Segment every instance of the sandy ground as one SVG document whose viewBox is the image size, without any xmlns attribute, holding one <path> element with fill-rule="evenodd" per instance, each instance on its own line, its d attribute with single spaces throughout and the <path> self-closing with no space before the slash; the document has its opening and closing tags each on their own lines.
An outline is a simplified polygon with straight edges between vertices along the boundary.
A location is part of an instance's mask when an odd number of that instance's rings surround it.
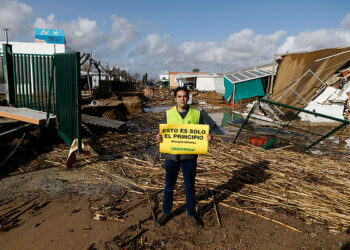
<svg viewBox="0 0 350 250">
<path fill-rule="evenodd" d="M 223 224 L 222 229 L 218 227 L 214 210 L 210 211 L 203 216 L 205 227 L 201 229 L 196 228 L 187 220 L 183 209 L 175 209 L 175 216 L 165 225 L 161 227 L 154 224 L 149 206 L 146 201 L 122 217 L 124 221 L 95 220 L 92 208 L 101 206 L 107 202 L 116 200 L 116 196 L 111 194 L 97 195 L 81 195 L 74 193 L 53 197 L 41 193 L 34 201 L 39 204 L 39 208 L 30 210 L 21 216 L 17 226 L 0 234 L 0 249 L 90 249 L 117 249 L 137 232 L 139 222 L 141 235 L 125 246 L 132 248 L 163 248 L 172 249 L 176 248 L 197 249 L 339 249 L 346 240 L 346 235 L 332 235 L 326 232 L 320 227 L 313 225 L 307 225 L 299 219 L 283 214 L 266 214 L 271 217 L 300 229 L 303 233 L 298 233 L 269 221 L 247 214 L 230 210 L 229 208 L 219 207 Z M 1 213 L 7 212 L 8 210 L 36 197 L 31 196 L 17 198 L 8 204 L 0 206 Z M 122 209 L 141 200 L 143 196 L 132 194 L 127 194 L 117 207 Z"/>
</svg>

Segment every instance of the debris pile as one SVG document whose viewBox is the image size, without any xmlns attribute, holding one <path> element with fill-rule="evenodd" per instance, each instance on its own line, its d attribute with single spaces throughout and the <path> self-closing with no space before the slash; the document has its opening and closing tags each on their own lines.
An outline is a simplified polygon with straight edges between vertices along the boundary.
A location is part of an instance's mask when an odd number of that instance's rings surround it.
<svg viewBox="0 0 350 250">
<path fill-rule="evenodd" d="M 145 88 L 144 91 L 144 95 L 151 100 L 153 100 L 162 101 L 168 99 L 170 96 L 171 98 L 171 91 L 167 88 L 159 88 L 153 87 L 155 88 Z"/>
<path fill-rule="evenodd" d="M 129 247 L 135 249 L 141 248 L 145 247 L 147 243 L 143 242 L 141 235 L 142 236 L 147 230 L 145 229 L 141 229 L 141 225 L 133 225 L 129 227 L 124 231 L 118 235 L 117 235 L 110 241 L 105 243 L 105 249 L 115 249 L 119 247 L 119 248 L 128 249 Z M 141 237 L 141 241 L 139 245 L 136 241 L 139 237 Z"/>
<path fill-rule="evenodd" d="M 137 114 L 133 114 L 129 116 L 129 118 L 132 123 L 133 124 L 128 124 L 128 128 L 132 131 L 136 130 L 137 131 L 154 131 L 152 132 L 158 131 L 159 127 L 159 123 L 163 120 L 165 115 L 164 112 L 148 112 L 150 113 Z"/>
<path fill-rule="evenodd" d="M 133 113 L 141 113 L 142 111 L 142 102 L 139 96 L 125 96 L 122 101 L 125 106 L 127 110 L 130 114 Z"/>
<path fill-rule="evenodd" d="M 213 201 L 212 192 L 214 192 L 216 202 L 235 209 L 247 210 L 251 207 L 260 208 L 265 211 L 283 211 L 297 216 L 309 223 L 317 223 L 325 225 L 330 232 L 337 233 L 345 230 L 350 224 L 350 182 L 348 177 L 350 173 L 350 163 L 340 163 L 325 157 L 312 157 L 301 153 L 279 150 L 278 154 L 274 150 L 266 151 L 257 147 L 236 145 L 223 141 L 224 137 L 216 137 L 210 145 L 209 154 L 199 157 L 196 181 L 198 204 L 209 203 Z M 109 149 L 116 148 L 123 152 L 124 158 L 112 161 L 99 163 L 95 168 L 86 163 L 87 168 L 91 169 L 96 175 L 108 182 L 117 182 L 132 192 L 141 193 L 153 191 L 161 191 L 164 187 L 165 172 L 163 168 L 164 162 L 159 156 L 154 140 L 154 134 L 150 133 L 134 134 L 125 135 L 113 140 L 106 138 L 102 141 Z M 185 198 L 182 175 L 180 175 L 174 199 L 176 205 L 185 205 Z"/>
<path fill-rule="evenodd" d="M 257 102 L 252 105 L 247 105 L 248 111 L 241 113 L 244 118 L 227 122 L 236 127 L 238 131 L 233 142 L 247 143 L 252 137 L 259 137 L 267 141 L 265 150 L 274 147 L 285 147 L 292 148 L 298 151 L 307 151 L 319 155 L 327 155 L 340 159 L 347 156 L 346 141 L 348 134 L 346 127 L 349 123 L 348 121 L 318 113 L 314 111 L 305 110 L 259 98 Z M 307 116 L 310 121 L 306 121 L 300 118 Z"/>
<path fill-rule="evenodd" d="M 209 92 L 204 92 L 194 95 L 194 98 L 195 102 L 205 101 L 206 103 L 215 104 L 223 104 L 227 102 L 224 100 L 224 96 L 216 93 L 215 91 L 207 91 Z"/>
</svg>

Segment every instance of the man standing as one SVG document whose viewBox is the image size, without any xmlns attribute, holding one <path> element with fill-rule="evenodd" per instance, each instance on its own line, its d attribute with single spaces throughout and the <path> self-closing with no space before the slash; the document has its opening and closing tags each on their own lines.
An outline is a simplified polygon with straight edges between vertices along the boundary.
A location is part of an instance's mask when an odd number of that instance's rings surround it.
<svg viewBox="0 0 350 250">
<path fill-rule="evenodd" d="M 184 154 L 179 155 L 173 154 L 165 154 L 166 179 L 163 202 L 163 215 L 159 218 L 158 223 L 163 226 L 169 219 L 173 204 L 173 194 L 176 183 L 179 170 L 181 165 L 183 174 L 186 192 L 186 201 L 187 215 L 191 222 L 197 226 L 203 227 L 203 224 L 196 212 L 195 207 L 195 190 L 194 188 L 198 155 Z M 167 111 L 165 119 L 167 124 L 204 124 L 200 111 L 192 108 L 187 104 L 189 96 L 188 88 L 178 87 L 174 93 L 175 101 L 177 105 Z M 162 142 L 162 136 L 158 133 L 156 137 L 157 142 Z M 212 137 L 208 133 L 207 138 L 208 142 Z"/>
</svg>

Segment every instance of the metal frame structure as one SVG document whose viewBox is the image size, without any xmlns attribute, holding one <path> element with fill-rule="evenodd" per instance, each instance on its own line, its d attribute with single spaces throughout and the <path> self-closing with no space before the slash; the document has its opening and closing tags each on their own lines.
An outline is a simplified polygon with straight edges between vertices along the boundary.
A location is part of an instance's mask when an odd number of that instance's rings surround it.
<svg viewBox="0 0 350 250">
<path fill-rule="evenodd" d="M 275 138 L 280 134 L 285 133 L 290 128 L 291 128 L 302 133 L 308 133 L 308 134 L 316 137 L 317 139 L 313 141 L 308 145 L 300 145 L 295 142 L 290 142 L 297 146 L 303 148 L 304 150 L 308 150 L 312 148 L 341 129 L 345 128 L 350 122 L 346 120 L 340 119 L 326 115 L 295 107 L 280 103 L 268 100 L 261 98 L 260 97 L 256 103 L 253 106 L 249 112 L 245 119 L 241 125 L 233 141 L 235 143 L 236 143 L 244 128 L 248 123 L 251 118 L 254 119 L 269 123 L 272 123 L 280 126 L 273 135 L 269 136 Z M 333 128 L 329 126 L 327 133 L 324 134 L 313 131 L 308 131 L 307 129 L 301 128 L 292 127 L 291 123 L 296 120 L 300 113 L 305 113 L 310 114 L 317 118 L 318 117 L 325 118 L 332 122 L 336 122 L 341 123 Z M 289 120 L 286 124 L 279 124 L 278 121 L 271 121 L 263 119 L 257 118 L 252 117 L 254 112 L 262 103 L 269 106 L 273 105 L 274 109 L 285 109 L 293 112 L 294 118 Z M 284 112 L 282 115 L 280 112 L 280 115 L 284 116 Z"/>
<path fill-rule="evenodd" d="M 318 81 L 321 82 L 322 85 L 320 86 L 316 92 L 315 96 L 316 96 L 323 90 L 327 87 L 327 84 L 322 81 L 311 69 L 309 69 L 288 88 L 283 94 L 276 99 L 276 103 L 277 102 L 282 98 L 290 91 L 294 92 L 307 106 L 308 102 L 304 100 L 304 99 L 298 92 L 299 90 L 294 89 L 294 86 L 296 86 L 300 80 L 304 78 L 308 73 L 310 73 L 314 76 L 315 76 Z"/>
</svg>

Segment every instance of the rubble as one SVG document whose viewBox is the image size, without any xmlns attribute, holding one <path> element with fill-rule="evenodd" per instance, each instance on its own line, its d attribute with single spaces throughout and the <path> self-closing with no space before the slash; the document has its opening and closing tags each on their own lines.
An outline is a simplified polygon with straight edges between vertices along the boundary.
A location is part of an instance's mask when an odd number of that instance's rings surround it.
<svg viewBox="0 0 350 250">
<path fill-rule="evenodd" d="M 142 100 L 138 97 L 140 96 L 125 96 L 122 101 L 126 108 L 129 113 L 129 114 L 136 113 L 141 113 L 142 111 Z"/>
<path fill-rule="evenodd" d="M 172 99 L 172 91 L 170 90 L 166 87 L 146 87 L 143 92 L 144 96 L 148 98 L 150 102 L 151 101 L 163 101 L 170 98 Z"/>
<path fill-rule="evenodd" d="M 228 103 L 224 100 L 224 96 L 216 93 L 215 91 L 207 91 L 209 92 L 197 93 L 199 94 L 194 94 L 194 102 L 196 103 L 202 100 L 203 101 L 207 102 L 205 103 L 216 104 L 221 104 Z"/>
<path fill-rule="evenodd" d="M 295 152 L 281 150 L 278 154 L 261 149 L 257 147 L 235 145 L 231 143 L 222 142 L 222 137 L 217 137 L 210 146 L 208 155 L 199 156 L 196 183 L 199 205 L 212 200 L 210 190 L 216 191 L 215 200 L 221 203 L 239 208 L 248 206 L 261 207 L 269 211 L 284 211 L 295 215 L 310 223 L 318 223 L 324 225 L 330 232 L 337 233 L 345 231 L 350 222 L 349 211 L 350 205 L 348 197 L 350 193 L 350 187 L 348 177 L 350 164 L 337 162 L 326 157 L 314 157 Z M 153 133 L 133 133 L 133 135 L 127 135 L 120 137 L 116 143 L 111 143 L 107 137 L 103 140 L 111 150 L 118 148 L 123 152 L 124 158 L 115 161 L 111 168 L 111 162 L 99 164 L 98 170 L 93 168 L 96 176 L 109 181 L 120 181 L 119 177 L 132 182 L 129 191 L 139 192 L 141 190 L 155 191 L 163 189 L 165 173 L 163 167 L 164 162 L 155 154 L 144 154 L 139 149 L 156 148 Z M 185 197 L 183 188 L 178 186 L 176 190 L 174 199 L 176 204 L 185 204 Z M 183 183 L 182 176 L 179 176 L 179 183 Z M 337 201 L 336 205 L 332 202 L 335 198 Z M 303 171 L 299 171 L 301 167 Z"/>
</svg>

